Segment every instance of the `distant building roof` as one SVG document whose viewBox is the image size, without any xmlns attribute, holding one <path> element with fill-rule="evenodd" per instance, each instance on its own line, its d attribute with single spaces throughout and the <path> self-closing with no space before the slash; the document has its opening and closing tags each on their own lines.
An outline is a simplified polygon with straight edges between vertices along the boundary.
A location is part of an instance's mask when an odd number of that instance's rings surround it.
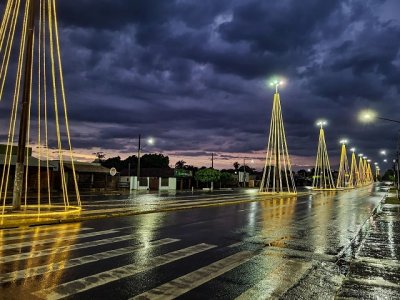
<svg viewBox="0 0 400 300">
<path fill-rule="evenodd" d="M 0 144 L 0 155 L 5 155 L 7 151 L 7 145 L 5 144 Z M 12 155 L 17 155 L 18 147 L 19 146 L 11 146 L 10 148 L 9 146 L 9 151 L 13 152 L 12 153 Z M 28 151 L 28 156 L 31 156 L 32 154 L 32 148 L 30 147 L 26 147 L 26 148 Z"/>
<path fill-rule="evenodd" d="M 34 167 L 39 167 L 39 161 L 37 158 L 30 156 L 29 155 L 28 165 Z M 0 154 L 0 165 L 4 165 L 6 157 L 5 154 Z M 17 156 L 16 155 L 12 155 L 11 158 L 11 165 L 15 165 L 17 160 Z M 40 166 L 41 168 L 45 168 L 47 165 L 46 161 L 44 160 L 40 160 Z M 51 168 L 55 168 L 57 167 L 54 163 L 53 161 L 49 161 L 49 167 Z M 26 165 L 26 158 L 24 164 Z"/>
<path fill-rule="evenodd" d="M 96 163 L 75 162 L 74 161 L 75 170 L 76 172 L 81 173 L 110 173 L 110 169 L 107 168 L 97 163 Z M 72 170 L 72 163 L 69 161 L 64 161 L 64 167 L 69 169 Z"/>
</svg>

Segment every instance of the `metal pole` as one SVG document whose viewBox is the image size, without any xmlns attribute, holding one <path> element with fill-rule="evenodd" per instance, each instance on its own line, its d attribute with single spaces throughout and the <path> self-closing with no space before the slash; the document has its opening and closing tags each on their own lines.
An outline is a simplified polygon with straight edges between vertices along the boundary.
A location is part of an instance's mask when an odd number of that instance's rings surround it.
<svg viewBox="0 0 400 300">
<path fill-rule="evenodd" d="M 138 140 L 138 154 L 137 171 L 137 190 L 139 190 L 140 178 L 140 163 L 141 147 L 141 136 L 139 133 Z"/>
<path fill-rule="evenodd" d="M 400 199 L 400 177 L 399 179 L 400 173 L 400 165 L 399 167 L 400 159 L 400 131 L 399 133 L 397 149 L 397 159 L 396 163 L 397 171 L 397 198 Z"/>
<path fill-rule="evenodd" d="M 211 159 L 212 165 L 211 167 L 213 170 L 214 166 L 214 153 L 212 153 L 212 157 Z"/>
<path fill-rule="evenodd" d="M 244 157 L 244 162 L 243 167 L 244 169 L 243 174 L 243 187 L 246 187 L 246 168 L 245 159 Z"/>
<path fill-rule="evenodd" d="M 26 35 L 27 44 L 25 51 L 24 81 L 23 85 L 22 104 L 22 110 L 20 120 L 19 134 L 17 155 L 17 159 L 15 169 L 15 175 L 13 191 L 13 199 L 12 206 L 13 210 L 19 210 L 21 207 L 21 203 L 23 184 L 24 164 L 26 151 L 27 151 L 26 147 L 27 137 L 29 110 L 31 94 L 32 78 L 32 64 L 33 44 L 35 24 L 35 4 L 36 0 L 26 0 L 27 6 L 29 3 L 28 28 Z"/>
</svg>

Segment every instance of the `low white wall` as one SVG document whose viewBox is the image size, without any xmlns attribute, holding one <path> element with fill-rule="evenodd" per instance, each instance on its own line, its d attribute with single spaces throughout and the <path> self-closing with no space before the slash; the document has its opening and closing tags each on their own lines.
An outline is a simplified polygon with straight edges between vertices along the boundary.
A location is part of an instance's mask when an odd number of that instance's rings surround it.
<svg viewBox="0 0 400 300">
<path fill-rule="evenodd" d="M 137 181 L 137 176 L 131 176 L 130 179 L 130 190 L 137 190 L 138 180 Z M 143 186 L 139 186 L 139 190 L 145 190 L 149 189 L 149 183 L 150 181 L 148 176 L 147 178 L 147 185 Z"/>
<path fill-rule="evenodd" d="M 171 178 L 173 177 L 169 178 L 168 179 L 168 186 L 161 186 L 161 184 L 162 178 L 159 178 L 159 188 L 160 192 L 162 190 L 176 190 L 176 178 Z"/>
</svg>

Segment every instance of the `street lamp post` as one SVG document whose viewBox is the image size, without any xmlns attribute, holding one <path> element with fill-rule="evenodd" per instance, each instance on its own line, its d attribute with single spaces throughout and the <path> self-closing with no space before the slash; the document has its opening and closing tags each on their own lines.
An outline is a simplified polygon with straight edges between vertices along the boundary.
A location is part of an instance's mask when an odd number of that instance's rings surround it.
<svg viewBox="0 0 400 300">
<path fill-rule="evenodd" d="M 141 147 L 141 136 L 139 133 L 138 140 L 138 153 L 137 170 L 137 180 L 136 189 L 139 190 L 140 182 L 140 163 Z"/>
<path fill-rule="evenodd" d="M 243 186 L 245 189 L 246 185 L 246 160 L 244 157 L 243 163 L 244 161 L 243 166 L 244 170 L 243 171 Z"/>
<path fill-rule="evenodd" d="M 20 120 L 19 136 L 17 152 L 17 159 L 15 169 L 15 174 L 12 205 L 13 210 L 19 210 L 21 207 L 21 203 L 23 184 L 24 164 L 26 151 L 29 151 L 26 148 L 29 117 L 29 107 L 31 100 L 32 72 L 32 64 L 35 23 L 36 0 L 26 0 L 27 4 L 29 4 L 29 11 L 27 23 L 28 27 L 25 38 L 27 39 L 26 51 L 26 55 L 24 75 L 22 102 L 22 110 Z"/>
<path fill-rule="evenodd" d="M 383 117 L 379 117 L 377 113 L 375 111 L 369 110 L 364 110 L 359 113 L 359 120 L 362 122 L 366 123 L 370 123 L 377 119 L 394 123 L 400 124 L 400 121 L 388 118 Z M 400 160 L 400 132 L 399 130 L 399 134 L 395 164 L 396 188 L 397 192 L 397 198 L 400 199 L 400 168 L 399 164 Z M 386 154 L 385 150 L 383 154 L 382 152 L 380 153 L 384 155 Z"/>
<path fill-rule="evenodd" d="M 138 137 L 138 155 L 137 172 L 137 184 L 136 189 L 139 190 L 140 183 L 141 163 L 140 165 L 141 153 L 141 149 L 142 151 L 141 144 L 141 134 L 139 134 Z M 151 138 L 147 139 L 147 144 L 152 145 L 154 144 L 154 139 L 150 137 Z"/>
</svg>

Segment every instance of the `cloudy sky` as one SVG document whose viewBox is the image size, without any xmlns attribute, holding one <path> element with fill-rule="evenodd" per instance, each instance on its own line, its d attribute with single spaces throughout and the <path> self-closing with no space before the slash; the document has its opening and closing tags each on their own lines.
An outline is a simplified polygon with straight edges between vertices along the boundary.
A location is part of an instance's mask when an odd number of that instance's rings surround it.
<svg viewBox="0 0 400 300">
<path fill-rule="evenodd" d="M 340 152 L 339 139 L 346 136 L 356 148 L 377 160 L 382 160 L 377 153 L 381 149 L 394 150 L 399 125 L 382 122 L 367 125 L 357 122 L 357 112 L 364 107 L 374 109 L 383 117 L 400 119 L 400 51 L 400 0 L 345 0 L 341 1 L 299 0 L 268 1 L 264 0 L 85 0 L 76 1 L 58 0 L 61 44 L 74 148 L 77 152 L 90 154 L 101 149 L 109 157 L 116 155 L 124 157 L 136 151 L 138 134 L 156 139 L 156 145 L 144 147 L 145 152 L 159 151 L 170 156 L 172 163 L 180 159 L 198 166 L 209 165 L 211 153 L 216 153 L 215 167 L 230 167 L 234 161 L 253 158 L 255 167 L 261 167 L 266 144 L 274 91 L 266 85 L 266 80 L 276 75 L 284 77 L 287 84 L 281 89 L 282 108 L 290 155 L 296 168 L 314 164 L 319 131 L 314 122 L 322 117 L 330 121 L 326 131 L 327 144 L 331 158 L 336 162 Z"/>
</svg>

